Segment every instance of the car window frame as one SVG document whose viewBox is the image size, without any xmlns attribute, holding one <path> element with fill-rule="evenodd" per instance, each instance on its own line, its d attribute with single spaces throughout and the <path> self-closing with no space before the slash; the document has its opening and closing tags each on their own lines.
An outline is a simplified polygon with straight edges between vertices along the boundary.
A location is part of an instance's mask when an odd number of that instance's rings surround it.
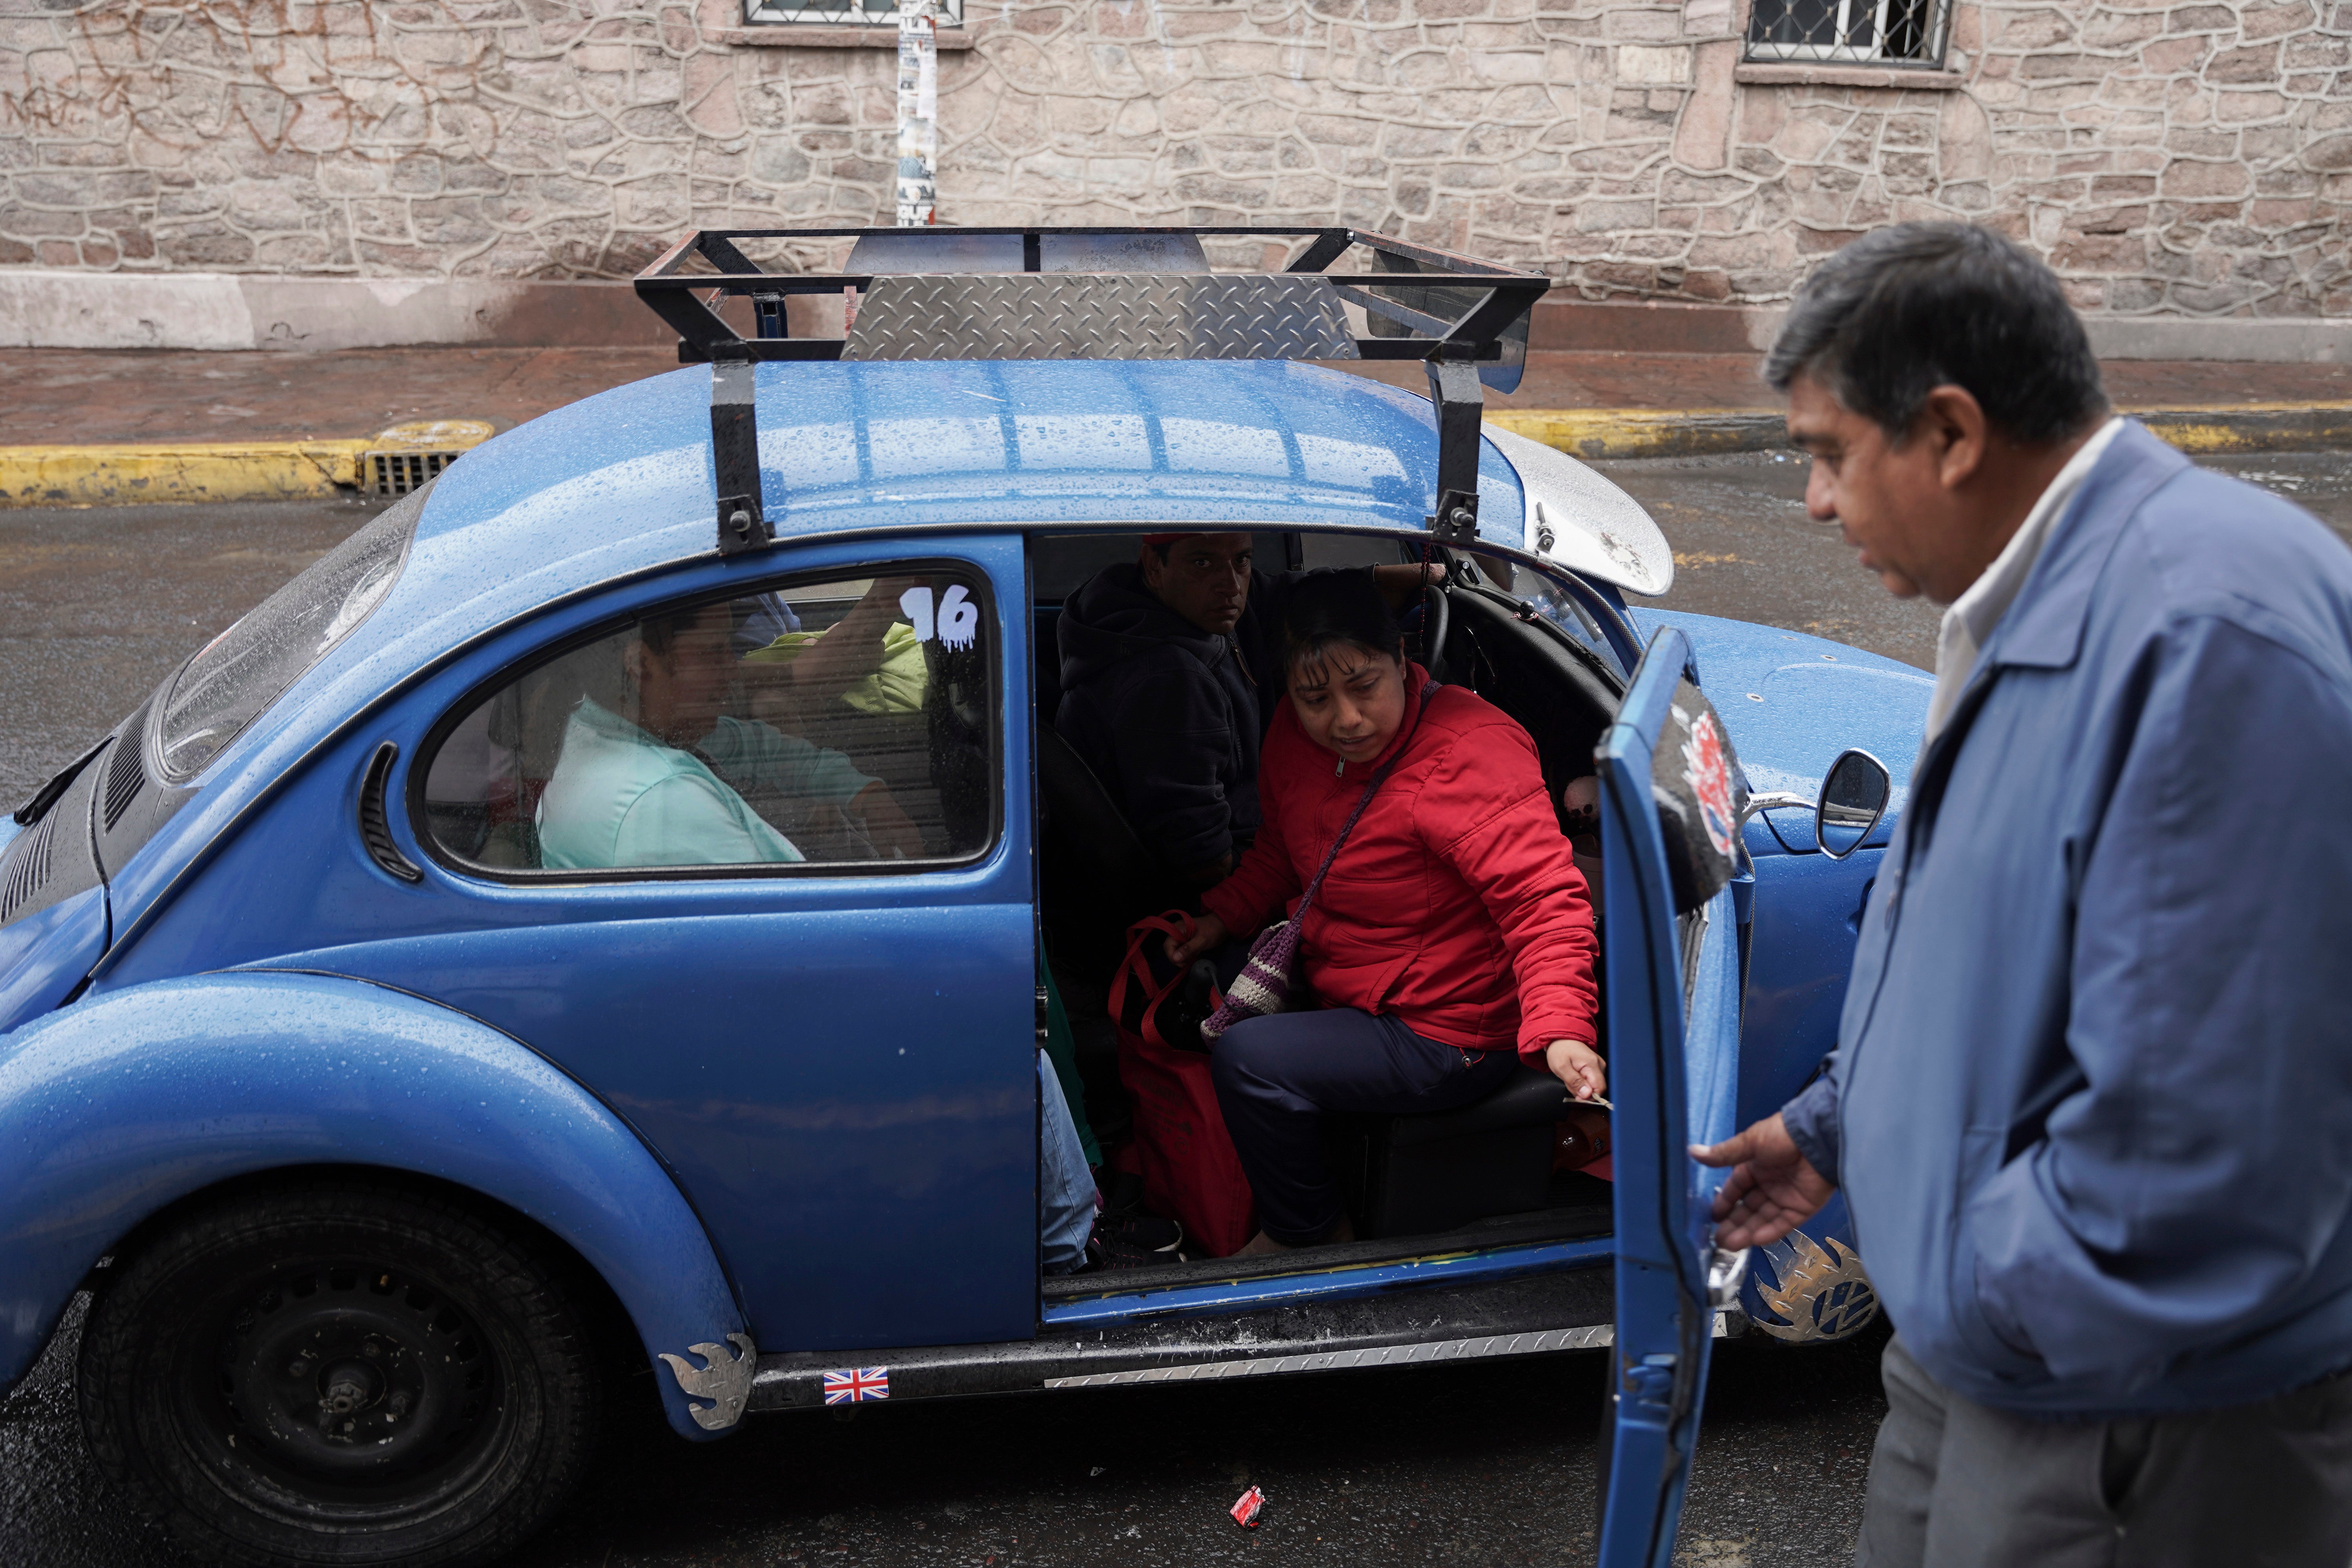
<svg viewBox="0 0 2352 1568">
<path fill-rule="evenodd" d="M 408 826 L 418 847 L 440 870 L 464 881 L 520 889 L 559 886 L 922 876 L 970 868 L 998 854 L 1005 842 L 1007 735 L 1004 708 L 1005 662 L 996 584 L 985 564 L 961 557 L 925 553 L 812 566 L 646 600 L 549 642 L 540 643 L 470 686 L 433 720 L 417 747 L 404 786 Z M 503 868 L 464 859 L 443 845 L 431 826 L 426 792 L 433 763 L 450 737 L 488 699 L 537 669 L 653 616 L 846 578 L 926 574 L 952 572 L 971 580 L 971 600 L 979 605 L 982 623 L 998 633 L 986 639 L 990 780 L 986 837 L 970 853 L 921 860 L 843 860 L 598 868 Z"/>
</svg>

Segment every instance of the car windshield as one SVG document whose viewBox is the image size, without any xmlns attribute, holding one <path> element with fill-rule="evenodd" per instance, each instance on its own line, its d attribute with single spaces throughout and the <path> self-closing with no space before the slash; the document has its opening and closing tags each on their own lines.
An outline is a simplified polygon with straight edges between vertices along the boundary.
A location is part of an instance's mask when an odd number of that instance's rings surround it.
<svg viewBox="0 0 2352 1568">
<path fill-rule="evenodd" d="M 1517 593 L 1536 612 L 1588 651 L 1622 680 L 1633 676 L 1609 640 L 1599 620 L 1562 585 L 1530 566 L 1522 566 L 1517 574 Z"/>
<path fill-rule="evenodd" d="M 164 771 L 174 782 L 190 779 L 307 670 L 364 620 L 398 578 L 429 484 L 366 524 L 224 632 L 185 665 L 172 684 L 162 724 L 161 747 Z"/>
</svg>

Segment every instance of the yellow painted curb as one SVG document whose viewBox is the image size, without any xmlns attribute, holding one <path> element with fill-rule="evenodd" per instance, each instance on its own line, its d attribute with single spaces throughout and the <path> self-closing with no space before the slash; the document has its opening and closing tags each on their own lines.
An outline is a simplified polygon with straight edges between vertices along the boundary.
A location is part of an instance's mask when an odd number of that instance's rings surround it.
<svg viewBox="0 0 2352 1568">
<path fill-rule="evenodd" d="M 1498 411 L 1486 415 L 1486 422 L 1584 459 L 1698 455 L 1759 450 L 1786 445 L 1785 418 L 1778 410 L 1588 408 Z"/>
<path fill-rule="evenodd" d="M 2341 450 L 2352 447 L 2352 402 L 2247 404 L 2222 408 L 2159 405 L 2120 409 L 2143 422 L 2154 433 L 2179 449 L 2192 454 L 2294 450 Z"/>
<path fill-rule="evenodd" d="M 82 506 L 142 503 L 281 500 L 330 497 L 356 483 L 357 459 L 365 441 L 331 442 L 0 447 L 0 506 Z"/>
<path fill-rule="evenodd" d="M 1784 416 L 1779 410 L 1746 408 L 1659 409 L 1594 408 L 1496 411 L 1486 416 L 1486 422 L 1587 459 L 1688 456 L 1782 448 L 1788 446 Z M 2352 401 L 2252 404 L 2221 406 L 2142 405 L 2118 410 L 2144 422 L 2154 434 L 2184 451 L 2200 454 L 2352 449 Z"/>
<path fill-rule="evenodd" d="M 0 508 L 268 500 L 330 498 L 368 486 L 370 461 L 432 452 L 451 453 L 467 450 L 495 434 L 492 425 L 480 420 L 437 420 L 402 425 L 366 438 L 244 443 L 195 443 L 0 447 Z"/>
</svg>

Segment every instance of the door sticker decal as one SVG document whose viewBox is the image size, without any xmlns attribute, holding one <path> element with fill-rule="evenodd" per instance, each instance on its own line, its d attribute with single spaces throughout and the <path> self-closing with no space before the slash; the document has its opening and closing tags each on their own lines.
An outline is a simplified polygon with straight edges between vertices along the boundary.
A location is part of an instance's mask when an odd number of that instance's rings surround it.
<svg viewBox="0 0 2352 1568">
<path fill-rule="evenodd" d="M 961 651 L 976 646 L 980 608 L 969 599 L 967 587 L 960 584 L 950 586 L 934 606 L 934 594 L 928 585 L 910 588 L 899 597 L 899 606 L 912 625 L 918 643 L 938 640 L 947 649 Z"/>
<path fill-rule="evenodd" d="M 1703 710 L 1691 719 L 1676 707 L 1674 716 L 1685 721 L 1690 737 L 1682 748 L 1685 781 L 1698 803 L 1703 826 L 1718 853 L 1729 858 L 1732 853 L 1735 820 L 1728 761 L 1717 721 L 1712 711 Z"/>
<path fill-rule="evenodd" d="M 889 1394 L 888 1367 L 865 1367 L 825 1372 L 823 1376 L 824 1403 L 828 1405 L 887 1400 Z"/>
</svg>

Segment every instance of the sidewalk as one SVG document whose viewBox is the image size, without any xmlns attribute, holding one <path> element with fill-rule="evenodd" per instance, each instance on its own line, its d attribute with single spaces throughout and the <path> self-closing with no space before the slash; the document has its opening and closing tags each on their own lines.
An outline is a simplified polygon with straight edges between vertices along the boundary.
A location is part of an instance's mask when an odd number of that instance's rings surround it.
<svg viewBox="0 0 2352 1568">
<path fill-rule="evenodd" d="M 673 353 L 661 348 L 415 348 L 329 353 L 0 350 L 0 384 L 9 388 L 0 426 L 0 506 L 250 499 L 330 494 L 354 482 L 354 455 L 389 427 L 420 420 L 479 419 L 500 430 L 612 386 L 678 368 Z M 1757 354 L 1536 352 L 1516 395 L 1488 395 L 1492 420 L 1587 458 L 1660 456 L 1769 448 L 1782 442 L 1778 397 L 1757 378 Z M 2334 364 L 2114 360 L 2104 366 L 2109 394 L 2125 411 L 2165 410 L 2149 420 L 2167 437 L 2197 451 L 2352 447 L 2352 366 Z M 1416 391 L 1425 384 L 1418 364 L 1341 365 Z"/>
</svg>

